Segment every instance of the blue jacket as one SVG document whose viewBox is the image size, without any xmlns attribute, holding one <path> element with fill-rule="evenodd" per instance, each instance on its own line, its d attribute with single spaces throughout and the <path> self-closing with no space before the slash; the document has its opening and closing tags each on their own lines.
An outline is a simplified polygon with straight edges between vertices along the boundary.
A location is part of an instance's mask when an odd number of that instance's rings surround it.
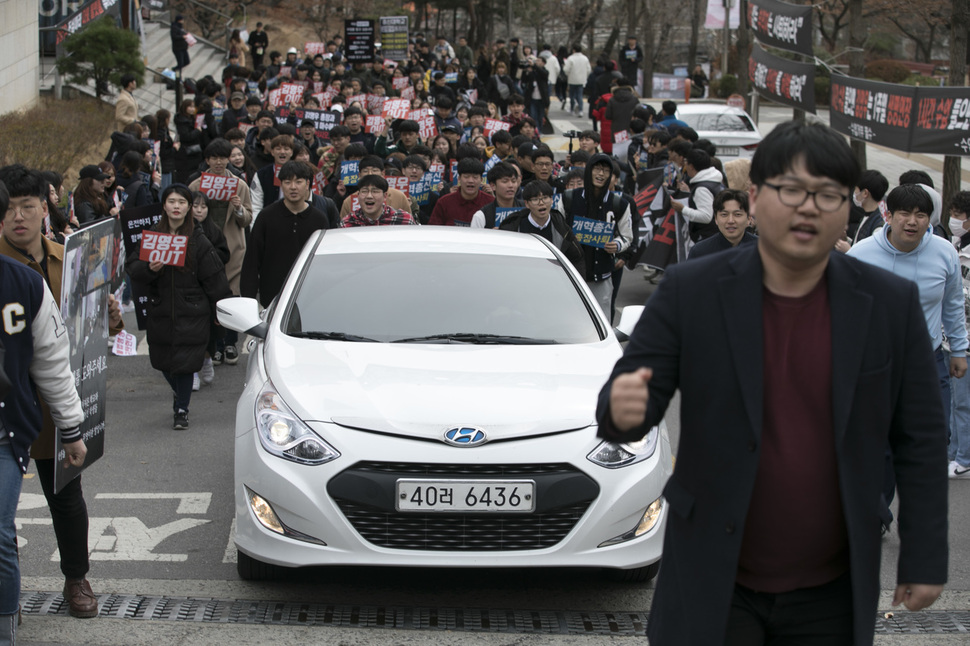
<svg viewBox="0 0 970 646">
<path fill-rule="evenodd" d="M 848 254 L 917 283 L 919 290 L 920 300 L 933 348 L 938 348 L 942 342 L 942 331 L 946 333 L 952 355 L 959 357 L 965 356 L 968 345 L 961 274 L 959 257 L 952 244 L 933 234 L 932 229 L 928 228 L 916 249 L 905 253 L 895 248 L 889 240 L 890 226 L 884 226 L 868 238 L 859 242 L 849 250 Z"/>
<path fill-rule="evenodd" d="M 0 420 L 5 434 L 22 471 L 26 472 L 29 461 L 29 449 L 41 430 L 42 415 L 35 388 L 40 390 L 50 409 L 52 418 L 60 430 L 62 442 L 66 443 L 82 439 L 78 427 L 84 418 L 69 360 L 70 350 L 67 332 L 50 291 L 42 277 L 31 268 L 0 255 L 0 339 L 4 348 L 3 367 L 12 388 L 0 405 Z"/>
</svg>

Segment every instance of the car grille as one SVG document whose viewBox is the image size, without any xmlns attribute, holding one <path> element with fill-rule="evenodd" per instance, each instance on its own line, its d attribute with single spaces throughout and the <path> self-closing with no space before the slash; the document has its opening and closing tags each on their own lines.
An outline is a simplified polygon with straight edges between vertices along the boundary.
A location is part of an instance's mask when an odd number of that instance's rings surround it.
<svg viewBox="0 0 970 646">
<path fill-rule="evenodd" d="M 336 500 L 342 511 L 357 531 L 369 542 L 384 548 L 433 551 L 508 551 L 541 549 L 556 545 L 569 533 L 588 508 L 589 502 L 576 504 L 547 513 L 523 515 L 442 514 L 390 513 L 366 508 L 344 500 Z"/>
<path fill-rule="evenodd" d="M 569 463 L 507 464 L 435 464 L 380 462 L 359 462 L 343 472 L 386 484 L 377 486 L 390 487 L 395 478 L 420 476 L 437 477 L 532 477 L 540 488 L 542 482 L 581 482 L 570 498 L 559 500 L 556 507 L 547 507 L 530 514 L 514 513 L 431 513 L 399 512 L 390 508 L 393 503 L 380 506 L 370 505 L 347 489 L 330 491 L 334 500 L 353 527 L 368 542 L 385 548 L 430 551 L 516 551 L 548 548 L 560 542 L 577 524 L 598 494 L 598 485 Z M 353 490 L 360 482 L 354 481 Z"/>
</svg>

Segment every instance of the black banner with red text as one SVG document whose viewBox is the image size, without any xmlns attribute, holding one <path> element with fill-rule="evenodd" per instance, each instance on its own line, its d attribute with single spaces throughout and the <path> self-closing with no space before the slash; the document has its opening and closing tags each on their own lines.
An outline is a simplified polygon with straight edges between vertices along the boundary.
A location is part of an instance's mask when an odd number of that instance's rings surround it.
<svg viewBox="0 0 970 646">
<path fill-rule="evenodd" d="M 812 113 L 816 112 L 814 90 L 815 68 L 814 64 L 791 61 L 768 53 L 756 42 L 752 48 L 752 56 L 749 62 L 749 79 L 763 97 Z"/>
<path fill-rule="evenodd" d="M 793 5 L 773 0 L 749 0 L 746 18 L 751 29 L 758 41 L 766 45 L 802 54 L 809 57 L 813 56 L 812 32 L 813 26 L 812 18 L 813 7 L 809 5 Z"/>
</svg>

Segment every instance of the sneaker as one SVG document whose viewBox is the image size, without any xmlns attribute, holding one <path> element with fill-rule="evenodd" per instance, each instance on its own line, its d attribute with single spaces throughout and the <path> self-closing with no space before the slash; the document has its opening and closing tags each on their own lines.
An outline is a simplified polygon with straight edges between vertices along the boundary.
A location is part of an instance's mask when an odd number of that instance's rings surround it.
<svg viewBox="0 0 970 646">
<path fill-rule="evenodd" d="M 965 467 L 958 464 L 956 464 L 950 473 L 949 477 L 953 479 L 970 479 L 970 466 Z"/>
<path fill-rule="evenodd" d="M 215 373 L 214 371 L 212 359 L 207 357 L 204 361 L 202 368 L 199 374 L 201 381 L 203 385 L 209 385 L 213 382 Z"/>
<path fill-rule="evenodd" d="M 174 414 L 173 429 L 176 430 L 183 430 L 187 429 L 189 425 L 188 418 L 188 412 L 182 409 Z"/>
<path fill-rule="evenodd" d="M 233 345 L 226 345 L 224 351 L 225 355 L 225 362 L 230 365 L 235 365 L 238 361 L 238 353 L 236 347 Z"/>
<path fill-rule="evenodd" d="M 224 360 L 224 355 L 222 350 L 216 350 L 212 356 L 212 365 L 222 365 Z"/>
<path fill-rule="evenodd" d="M 199 373 L 193 373 L 193 378 L 192 391 L 200 391 L 201 383 Z"/>
</svg>

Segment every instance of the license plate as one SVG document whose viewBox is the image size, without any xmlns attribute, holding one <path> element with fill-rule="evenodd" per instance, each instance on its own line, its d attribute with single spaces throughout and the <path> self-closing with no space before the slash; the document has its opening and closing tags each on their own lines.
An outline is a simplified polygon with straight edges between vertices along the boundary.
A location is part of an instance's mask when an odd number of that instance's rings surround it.
<svg viewBox="0 0 970 646">
<path fill-rule="evenodd" d="M 740 148 L 737 146 L 717 146 L 717 152 L 719 157 L 738 156 L 740 152 Z"/>
<path fill-rule="evenodd" d="M 535 508 L 535 483 L 531 480 L 450 480 L 400 479 L 397 482 L 397 510 L 404 512 L 522 512 L 526 513 L 533 512 Z"/>
</svg>

